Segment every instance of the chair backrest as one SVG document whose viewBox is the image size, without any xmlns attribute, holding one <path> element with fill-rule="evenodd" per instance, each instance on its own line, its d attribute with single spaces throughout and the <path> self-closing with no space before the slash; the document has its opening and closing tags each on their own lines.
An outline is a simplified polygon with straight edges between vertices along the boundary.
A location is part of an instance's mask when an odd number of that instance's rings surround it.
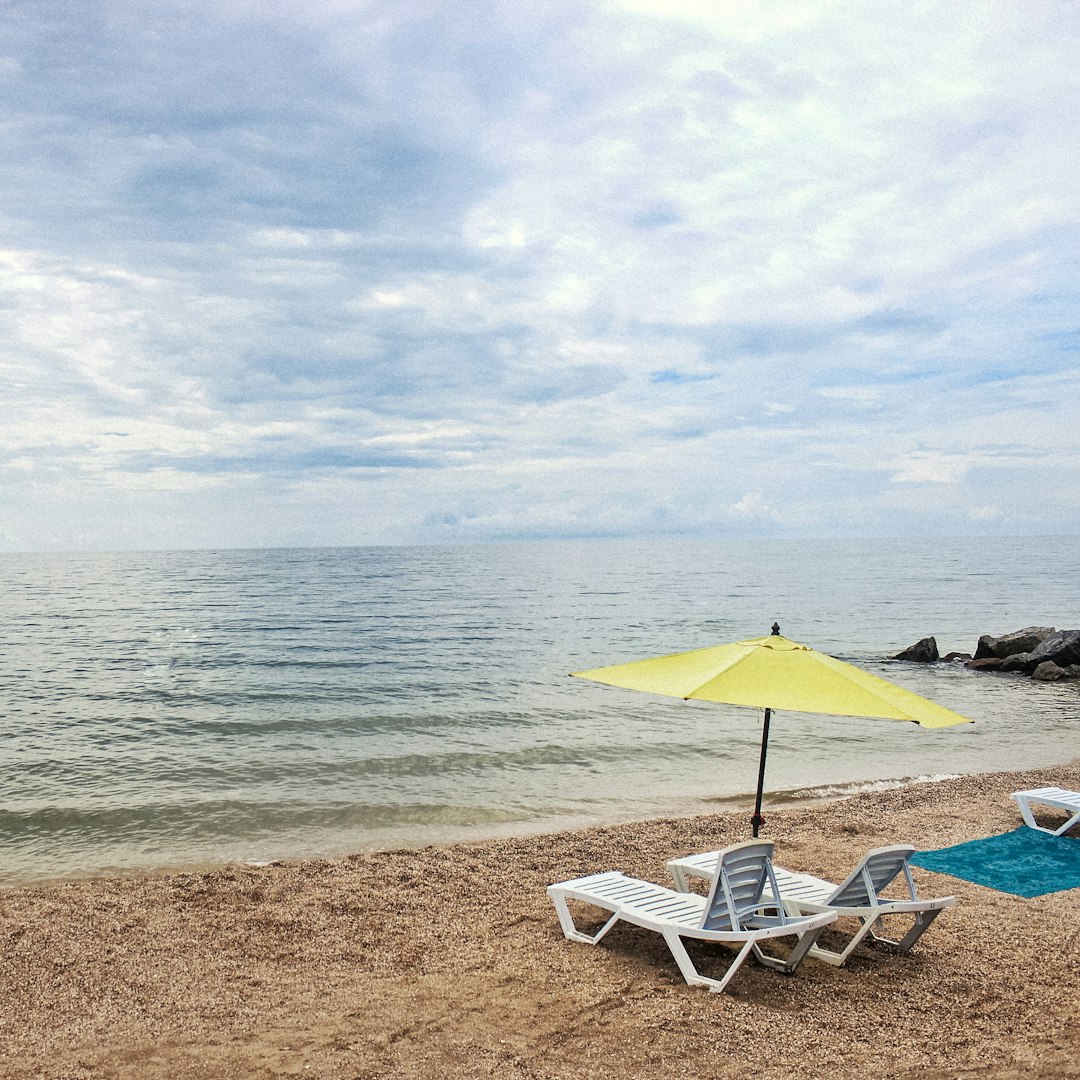
<svg viewBox="0 0 1080 1080">
<path fill-rule="evenodd" d="M 742 921 L 761 904 L 763 893 L 770 887 L 777 896 L 776 885 L 771 860 L 774 848 L 773 842 L 753 840 L 728 847 L 719 853 L 717 868 L 713 878 L 701 924 L 702 929 L 742 929 Z"/>
<path fill-rule="evenodd" d="M 908 889 L 910 899 L 917 899 L 914 882 L 907 862 L 916 849 L 909 845 L 894 845 L 875 849 L 868 852 L 846 880 L 839 885 L 827 902 L 832 906 L 861 907 L 877 904 L 883 891 L 899 874 L 903 873 Z"/>
</svg>

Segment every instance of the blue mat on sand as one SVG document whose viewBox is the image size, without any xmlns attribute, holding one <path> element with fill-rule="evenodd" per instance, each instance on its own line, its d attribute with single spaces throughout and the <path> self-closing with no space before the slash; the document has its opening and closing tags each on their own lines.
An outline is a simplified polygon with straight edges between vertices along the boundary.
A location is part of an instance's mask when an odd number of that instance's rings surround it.
<svg viewBox="0 0 1080 1080">
<path fill-rule="evenodd" d="M 1030 898 L 1058 891 L 1080 887 L 1080 840 L 1064 837 L 1058 837 L 1023 826 L 1010 832 L 936 850 L 918 852 L 909 860 L 914 865 L 1022 897 Z"/>
</svg>

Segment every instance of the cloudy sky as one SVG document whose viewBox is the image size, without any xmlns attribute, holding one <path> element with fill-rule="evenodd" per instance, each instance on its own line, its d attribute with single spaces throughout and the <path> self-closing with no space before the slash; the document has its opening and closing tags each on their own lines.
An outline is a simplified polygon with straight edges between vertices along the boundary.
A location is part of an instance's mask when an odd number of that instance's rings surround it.
<svg viewBox="0 0 1080 1080">
<path fill-rule="evenodd" d="M 929 2 L 882 0 L 506 0 L 0 0 L 0 550 L 392 543 L 685 532 L 798 536 L 1079 532 L 1080 516 L 1080 6 L 1073 0 Z"/>
</svg>

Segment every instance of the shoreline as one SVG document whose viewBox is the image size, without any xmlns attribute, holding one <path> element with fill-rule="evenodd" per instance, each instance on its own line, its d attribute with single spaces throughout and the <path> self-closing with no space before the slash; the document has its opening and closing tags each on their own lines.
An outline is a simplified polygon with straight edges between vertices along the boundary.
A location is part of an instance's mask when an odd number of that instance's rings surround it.
<svg viewBox="0 0 1080 1080">
<path fill-rule="evenodd" d="M 422 837 L 413 842 L 377 841 L 359 845 L 343 843 L 321 850 L 299 850 L 283 855 L 179 860 L 172 862 L 118 864 L 38 876 L 24 873 L 7 881 L 0 875 L 0 895 L 17 890 L 58 887 L 70 883 L 167 877 L 182 874 L 204 874 L 228 868 L 259 867 L 280 863 L 297 863 L 339 859 L 380 852 L 449 848 L 457 845 L 533 838 L 611 826 L 644 824 L 657 819 L 690 819 L 717 814 L 744 815 L 748 820 L 753 808 L 754 792 L 695 798 L 676 810 L 645 812 L 631 816 L 613 814 L 599 818 L 565 820 L 555 817 L 507 823 L 500 827 L 482 826 L 457 828 L 460 835 L 440 838 Z M 884 791 L 959 778 L 965 774 L 945 773 L 940 774 L 860 780 L 765 792 L 765 811 L 800 808 L 840 800 L 864 793 Z"/>
<path fill-rule="evenodd" d="M 544 890 L 549 882 L 611 868 L 664 883 L 668 857 L 733 844 L 749 835 L 745 813 L 728 811 L 524 836 L 164 875 L 86 880 L 0 892 L 0 988 L 10 1021 L 0 1029 L 0 1075 L 15 1080 L 44 1077 L 164 1080 L 191 1074 L 219 1078 L 305 1076 L 324 1078 L 428 1077 L 665 1080 L 672 1075 L 861 1078 L 887 1058 L 894 1077 L 1080 1077 L 1080 1030 L 1071 995 L 1080 962 L 1080 889 L 1026 900 L 916 868 L 921 893 L 958 897 L 908 956 L 863 947 L 839 970 L 809 958 L 791 979 L 748 962 L 723 995 L 685 985 L 658 935 L 623 926 L 594 948 L 565 941 Z M 908 840 L 926 850 L 1014 829 L 1021 824 L 1011 791 L 1052 784 L 1080 790 L 1079 761 L 1064 767 L 967 776 L 770 811 L 763 836 L 775 842 L 778 863 L 838 881 L 867 848 Z M 720 969 L 731 953 L 716 951 Z"/>
</svg>

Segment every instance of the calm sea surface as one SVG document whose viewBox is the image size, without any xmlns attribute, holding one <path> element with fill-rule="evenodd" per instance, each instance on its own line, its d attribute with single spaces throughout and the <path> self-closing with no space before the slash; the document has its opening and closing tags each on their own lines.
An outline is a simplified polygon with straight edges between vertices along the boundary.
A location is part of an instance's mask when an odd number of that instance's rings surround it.
<svg viewBox="0 0 1080 1080">
<path fill-rule="evenodd" d="M 480 546 L 0 556 L 0 888 L 46 879 L 421 844 L 746 805 L 755 782 L 760 715 L 752 710 L 663 699 L 570 679 L 569 671 L 766 634 L 776 619 L 786 636 L 848 659 L 975 719 L 977 724 L 936 732 L 897 722 L 776 714 L 766 784 L 772 803 L 891 779 L 1054 765 L 1078 757 L 1080 694 L 1075 687 L 884 660 L 922 636 L 934 633 L 942 650 L 973 650 L 980 633 L 1003 633 L 1033 624 L 1080 628 L 1080 547 L 1074 537 L 1030 540 L 843 542 L 601 541 Z"/>
</svg>

